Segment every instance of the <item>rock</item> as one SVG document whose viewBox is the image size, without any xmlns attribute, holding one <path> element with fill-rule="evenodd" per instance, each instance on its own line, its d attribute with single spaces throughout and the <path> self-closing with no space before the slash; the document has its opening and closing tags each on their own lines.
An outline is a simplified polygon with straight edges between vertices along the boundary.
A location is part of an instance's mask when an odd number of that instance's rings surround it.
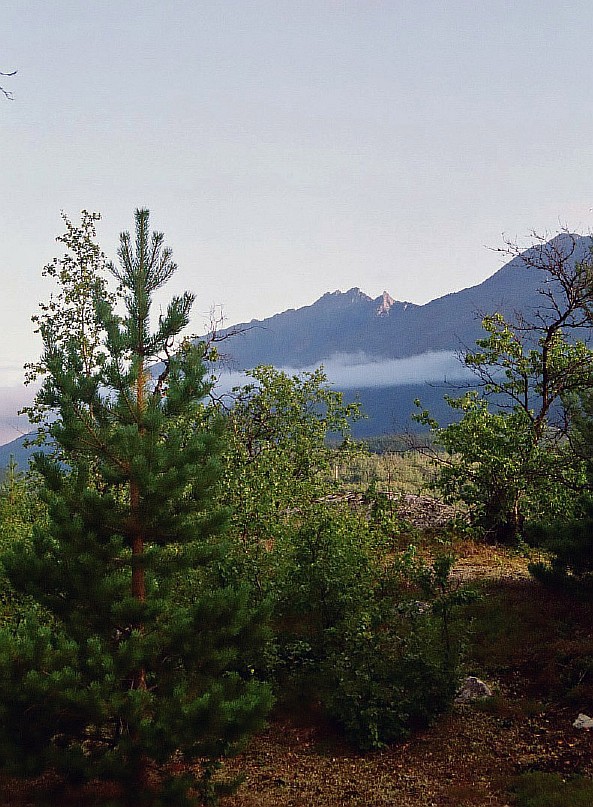
<svg viewBox="0 0 593 807">
<path fill-rule="evenodd" d="M 386 502 L 392 502 L 395 515 L 408 525 L 420 529 L 435 529 L 445 527 L 457 514 L 457 509 L 430 496 L 381 491 L 375 494 L 376 499 Z M 345 502 L 354 508 L 369 506 L 369 497 L 363 493 L 351 491 L 337 492 L 323 497 L 321 501 L 329 503 L 340 503 Z"/>
<path fill-rule="evenodd" d="M 459 689 L 455 698 L 456 702 L 466 702 L 488 697 L 492 697 L 492 690 L 487 684 L 480 679 L 474 676 L 468 676 L 463 681 Z"/>
<path fill-rule="evenodd" d="M 590 717 L 582 713 L 580 713 L 575 721 L 574 720 L 573 726 L 578 729 L 593 729 L 593 718 Z"/>
</svg>

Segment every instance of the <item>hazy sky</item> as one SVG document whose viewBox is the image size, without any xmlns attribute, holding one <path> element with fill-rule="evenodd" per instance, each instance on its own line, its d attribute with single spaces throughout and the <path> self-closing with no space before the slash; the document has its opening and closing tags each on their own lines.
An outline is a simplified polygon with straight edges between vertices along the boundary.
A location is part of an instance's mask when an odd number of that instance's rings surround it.
<svg viewBox="0 0 593 807">
<path fill-rule="evenodd" d="M 589 2 L 541 0 L 267 0 L 11 0 L 2 7 L 0 70 L 18 69 L 17 77 L 2 79 L 15 101 L 0 101 L 1 191 L 0 387 L 18 380 L 21 364 L 39 353 L 29 321 L 38 301 L 49 294 L 40 270 L 60 249 L 53 239 L 62 232 L 61 209 L 75 219 L 82 208 L 101 212 L 100 240 L 107 254 L 114 255 L 119 231 L 132 227 L 134 207 L 149 206 L 154 227 L 164 231 L 181 269 L 169 291 L 189 289 L 197 294 L 194 329 L 201 332 L 211 306 L 222 306 L 229 324 L 308 304 L 327 291 L 358 286 L 375 297 L 386 288 L 395 299 L 422 302 L 482 281 L 503 263 L 488 247 L 501 246 L 503 233 L 522 240 L 532 229 L 553 233 L 562 225 L 587 233 L 593 223 L 593 93 L 593 18 Z"/>
</svg>

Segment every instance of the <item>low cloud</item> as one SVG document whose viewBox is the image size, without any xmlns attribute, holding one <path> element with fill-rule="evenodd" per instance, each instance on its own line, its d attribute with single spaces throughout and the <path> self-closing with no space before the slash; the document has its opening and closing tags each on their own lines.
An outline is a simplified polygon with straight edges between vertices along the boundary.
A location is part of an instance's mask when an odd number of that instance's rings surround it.
<svg viewBox="0 0 593 807">
<path fill-rule="evenodd" d="M 454 352 L 450 351 L 430 352 L 400 359 L 379 359 L 362 354 L 356 355 L 341 354 L 333 356 L 322 363 L 330 381 L 340 388 L 349 389 L 368 387 L 387 387 L 421 383 L 438 383 L 446 380 L 455 381 L 467 379 L 470 375 L 469 371 L 463 366 Z"/>
<path fill-rule="evenodd" d="M 353 354 L 336 354 L 311 367 L 301 368 L 279 368 L 291 375 L 313 370 L 321 364 L 330 382 L 340 389 L 359 389 L 372 387 L 379 388 L 424 383 L 435 383 L 467 381 L 473 377 L 470 371 L 460 362 L 456 353 L 452 351 L 434 351 L 399 359 L 382 359 L 369 356 L 363 353 Z M 220 374 L 217 389 L 224 392 L 248 382 L 244 373 L 230 372 Z"/>
<path fill-rule="evenodd" d="M 400 359 L 378 359 L 362 353 L 352 354 L 336 354 L 313 366 L 305 368 L 280 368 L 290 375 L 311 371 L 322 365 L 330 383 L 341 389 L 354 390 L 372 387 L 378 388 L 423 383 L 434 383 L 467 381 L 473 377 L 470 371 L 464 367 L 452 350 L 426 353 Z M 32 403 L 36 390 L 35 384 L 27 387 L 22 382 L 23 370 L 19 367 L 0 368 L 0 444 L 6 444 L 32 430 L 26 416 L 17 414 L 20 409 Z M 242 372 L 221 372 L 216 387 L 218 393 L 229 392 L 233 387 L 248 384 L 250 379 Z"/>
</svg>

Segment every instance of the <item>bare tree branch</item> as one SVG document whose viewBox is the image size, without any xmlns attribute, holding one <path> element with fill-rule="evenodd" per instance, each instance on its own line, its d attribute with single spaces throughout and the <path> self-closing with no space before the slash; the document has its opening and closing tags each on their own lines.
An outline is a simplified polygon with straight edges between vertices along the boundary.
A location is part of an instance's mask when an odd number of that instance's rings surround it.
<svg viewBox="0 0 593 807">
<path fill-rule="evenodd" d="M 2 86 L 0 86 L 0 92 L 4 95 L 6 99 L 10 100 L 14 100 L 14 97 L 12 91 L 7 90 Z M 10 72 L 4 72 L 0 71 L 0 76 L 7 77 L 11 77 L 17 74 L 17 70 Z"/>
<path fill-rule="evenodd" d="M 538 290 L 540 305 L 530 314 L 516 312 L 514 320 L 506 320 L 497 315 L 484 318 L 483 324 L 490 335 L 477 341 L 479 350 L 462 350 L 459 358 L 473 372 L 484 395 L 504 396 L 497 400 L 497 407 L 512 409 L 518 405 L 531 420 L 537 433 L 541 433 L 555 406 L 567 394 L 582 388 L 591 388 L 590 352 L 574 350 L 561 361 L 559 353 L 566 332 L 572 333 L 577 341 L 567 340 L 576 348 L 579 343 L 590 345 L 593 322 L 593 267 L 592 254 L 577 255 L 577 244 L 580 237 L 565 230 L 550 240 L 547 235 L 530 234 L 537 243 L 525 251 L 509 240 L 505 247 L 494 251 L 519 260 L 527 268 L 538 270 L 542 278 Z M 564 420 L 564 412 L 561 406 L 555 419 Z M 563 424 L 558 422 L 555 427 L 562 428 Z"/>
</svg>

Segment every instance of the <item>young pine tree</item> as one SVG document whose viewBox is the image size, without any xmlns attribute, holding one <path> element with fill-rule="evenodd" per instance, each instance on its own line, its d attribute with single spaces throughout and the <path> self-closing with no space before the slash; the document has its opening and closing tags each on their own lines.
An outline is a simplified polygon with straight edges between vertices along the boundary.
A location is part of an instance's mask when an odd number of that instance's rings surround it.
<svg viewBox="0 0 593 807">
<path fill-rule="evenodd" d="M 49 321 L 40 327 L 45 345 L 42 365 L 45 377 L 38 402 L 56 415 L 47 429 L 60 450 L 56 458 L 39 454 L 34 461 L 43 480 L 50 525 L 37 530 L 30 542 L 18 544 L 3 559 L 11 584 L 41 606 L 26 619 L 0 633 L 0 764 L 18 774 L 31 775 L 51 768 L 68 781 L 84 782 L 97 778 L 118 783 L 121 804 L 130 805 L 182 804 L 215 800 L 214 771 L 218 759 L 236 749 L 245 736 L 261 725 L 272 701 L 268 688 L 250 675 L 250 658 L 263 640 L 265 618 L 249 604 L 249 590 L 237 583 L 224 583 L 224 512 L 211 506 L 211 496 L 218 474 L 219 433 L 199 428 L 201 400 L 208 390 L 201 348 L 187 341 L 175 344 L 188 321 L 193 295 L 174 297 L 152 331 L 149 319 L 154 293 L 168 281 L 176 268 L 159 232 L 150 235 L 148 210 L 137 210 L 135 249 L 128 233 L 121 234 L 118 268 L 110 267 L 119 283 L 124 316 L 119 317 L 106 293 L 95 299 L 96 321 L 104 335 L 104 347 L 89 364 L 78 334 L 57 339 Z M 203 776 L 187 772 L 199 758 Z"/>
</svg>

